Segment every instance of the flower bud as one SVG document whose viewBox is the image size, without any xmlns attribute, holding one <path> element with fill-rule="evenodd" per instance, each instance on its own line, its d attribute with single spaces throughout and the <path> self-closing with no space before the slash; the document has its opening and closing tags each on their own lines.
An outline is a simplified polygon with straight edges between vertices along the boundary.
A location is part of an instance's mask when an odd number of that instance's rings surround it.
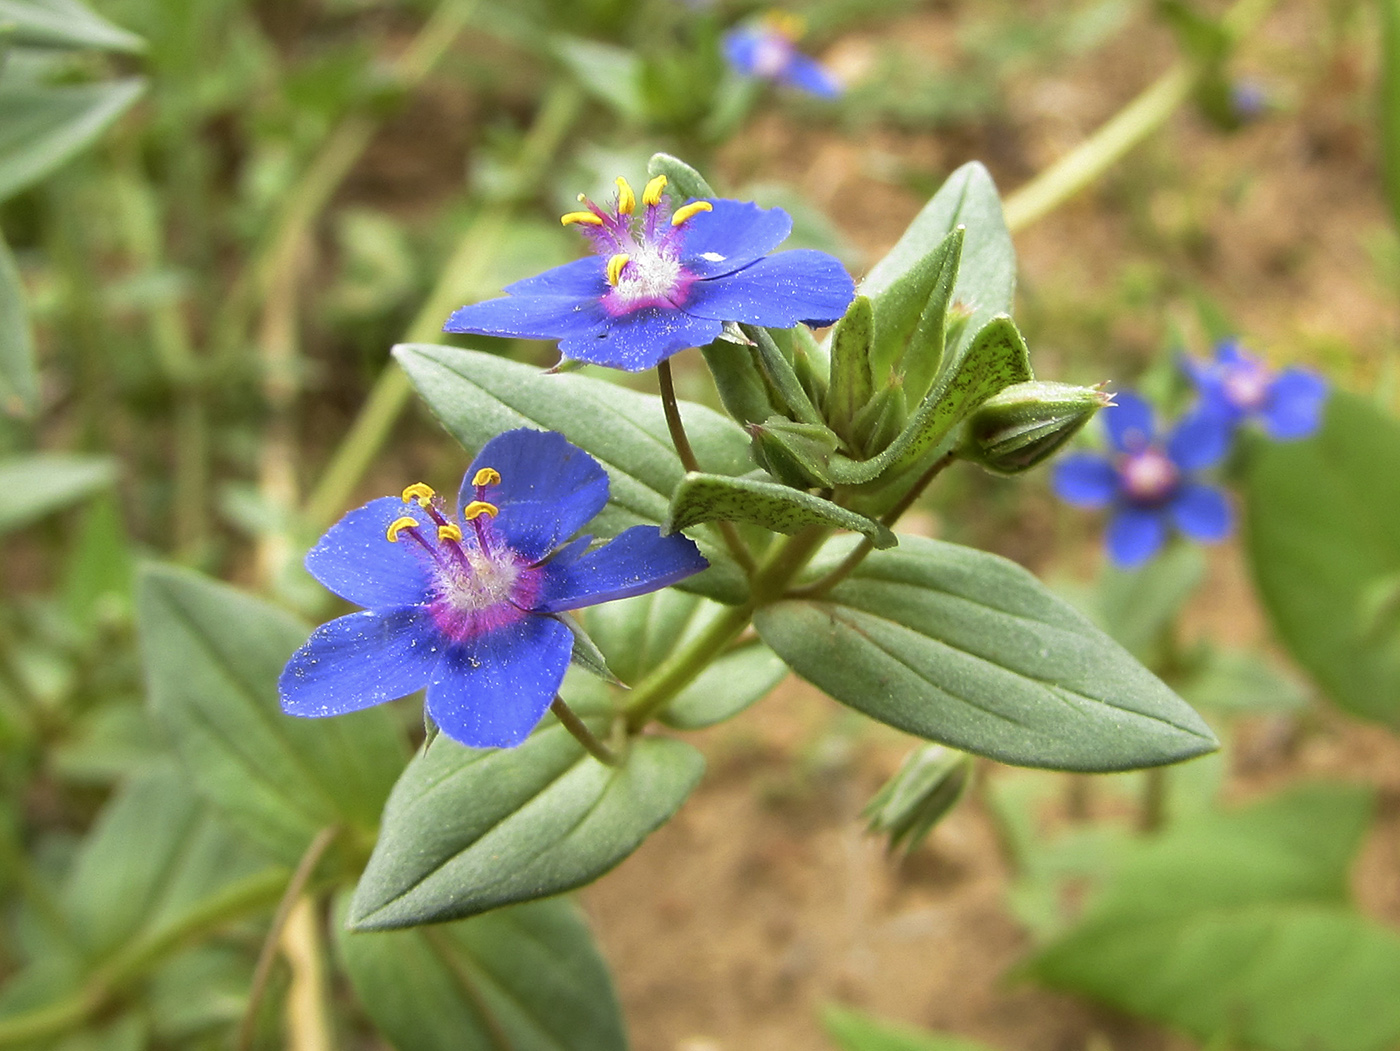
<svg viewBox="0 0 1400 1051">
<path fill-rule="evenodd" d="M 840 444 L 834 432 L 821 425 L 797 423 L 775 415 L 762 424 L 754 424 L 748 428 L 753 440 L 753 451 L 756 461 L 780 482 L 796 488 L 828 487 L 832 484 L 828 471 L 829 460 Z"/>
<path fill-rule="evenodd" d="M 1014 474 L 1034 466 L 1057 451 L 1100 409 L 1111 403 L 1111 396 L 1100 389 L 1051 382 L 1031 381 L 1012 385 L 986 401 L 970 416 L 959 455 L 997 473 Z"/>
<path fill-rule="evenodd" d="M 972 769 L 971 756 L 943 745 L 926 744 L 911 752 L 894 776 L 880 789 L 863 811 L 869 832 L 888 835 L 890 851 L 902 847 L 908 853 L 918 846 L 935 824 L 950 812 L 960 799 L 970 780 Z"/>
</svg>

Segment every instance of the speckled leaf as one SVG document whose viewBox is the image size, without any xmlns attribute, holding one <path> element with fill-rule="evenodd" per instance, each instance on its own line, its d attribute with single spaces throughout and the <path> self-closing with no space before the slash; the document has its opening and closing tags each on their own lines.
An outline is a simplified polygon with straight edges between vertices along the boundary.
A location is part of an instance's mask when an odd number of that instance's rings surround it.
<svg viewBox="0 0 1400 1051">
<path fill-rule="evenodd" d="M 843 703 L 906 732 L 1015 765 L 1089 771 L 1123 770 L 1179 761 L 1215 749 L 1215 736 L 1194 711 L 1110 638 L 1015 563 L 972 548 L 904 536 L 898 549 L 870 555 L 850 578 L 818 600 L 786 600 L 759 610 L 754 621 L 760 635 L 797 673 Z"/>
<path fill-rule="evenodd" d="M 500 432 L 524 426 L 557 431 L 595 457 L 609 473 L 610 503 L 587 527 L 588 532 L 605 539 L 637 524 L 659 525 L 666 517 L 671 495 L 685 473 L 670 440 L 660 400 L 603 380 L 577 375 L 553 375 L 488 354 L 435 345 L 417 344 L 395 347 L 396 356 L 427 403 L 450 433 L 470 451 L 475 451 Z M 681 413 L 702 468 L 722 475 L 740 474 L 752 469 L 747 435 L 733 422 L 707 408 L 682 401 Z M 747 587 L 742 572 L 715 539 L 701 534 L 695 538 L 712 567 L 678 586 L 728 602 L 743 602 Z"/>
<path fill-rule="evenodd" d="M 831 501 L 776 483 L 755 479 L 691 473 L 686 475 L 673 496 L 670 513 L 662 526 L 663 533 L 675 532 L 700 523 L 723 520 L 755 524 L 780 533 L 793 534 L 810 525 L 828 525 L 851 530 L 870 537 L 878 548 L 891 547 L 897 542 L 893 534 L 880 523 L 839 506 Z"/>
</svg>

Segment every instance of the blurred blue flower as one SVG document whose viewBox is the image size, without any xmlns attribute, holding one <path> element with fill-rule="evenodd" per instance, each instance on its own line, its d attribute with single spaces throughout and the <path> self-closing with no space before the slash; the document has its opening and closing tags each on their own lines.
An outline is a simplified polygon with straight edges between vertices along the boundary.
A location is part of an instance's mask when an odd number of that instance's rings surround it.
<svg viewBox="0 0 1400 1051">
<path fill-rule="evenodd" d="M 814 60 L 797 50 L 795 42 L 801 34 L 802 22 L 799 17 L 788 13 L 773 11 L 755 22 L 734 28 L 725 34 L 723 44 L 725 56 L 732 68 L 742 75 L 776 82 L 824 98 L 837 98 L 844 90 L 834 76 Z"/>
<path fill-rule="evenodd" d="M 1187 356 L 1182 363 L 1199 391 L 1204 409 L 1216 411 L 1233 425 L 1249 420 L 1257 422 L 1269 437 L 1281 441 L 1303 439 L 1315 433 L 1320 426 L 1328 388 L 1325 380 L 1311 371 L 1294 367 L 1277 372 L 1268 368 L 1263 359 L 1243 351 L 1235 340 L 1225 340 L 1217 344 L 1214 361 L 1201 361 Z"/>
<path fill-rule="evenodd" d="M 1272 107 L 1272 100 L 1268 91 L 1260 81 L 1250 78 L 1240 78 L 1231 82 L 1229 88 L 1229 98 L 1231 110 L 1237 120 L 1241 123 L 1249 123 L 1260 119 L 1267 115 Z"/>
<path fill-rule="evenodd" d="M 1218 464 L 1228 453 L 1233 429 L 1218 413 L 1197 412 L 1183 418 L 1163 440 L 1158 440 L 1151 405 L 1133 392 L 1114 393 L 1115 404 L 1103 410 L 1110 454 L 1076 453 L 1059 460 L 1052 475 L 1052 486 L 1059 497 L 1072 505 L 1089 509 L 1112 508 L 1105 538 L 1110 559 L 1122 568 L 1139 567 L 1159 552 L 1172 526 L 1192 540 L 1207 543 L 1223 540 L 1232 530 L 1233 514 L 1223 491 L 1194 479 L 1193 474 Z"/>
<path fill-rule="evenodd" d="M 444 331 L 558 340 L 563 357 L 631 371 L 647 370 L 681 349 L 707 344 L 719 335 L 726 321 L 789 328 L 800 321 L 825 325 L 841 317 L 854 297 L 854 283 L 836 258 L 816 250 L 795 250 L 768 255 L 791 232 L 792 220 L 785 211 L 727 199 L 694 200 L 672 211 L 664 175 L 655 177 L 645 186 L 640 207 L 631 186 L 620 177 L 615 205 L 608 211 L 581 197 L 587 209 L 563 215 L 565 225 L 576 225 L 591 241 L 596 254 L 507 286 L 507 296 L 459 308 L 447 321 Z"/>
<path fill-rule="evenodd" d="M 574 635 L 559 613 L 657 590 L 703 570 L 707 564 L 692 541 L 679 534 L 661 537 L 656 526 L 634 526 L 592 551 L 587 537 L 564 543 L 602 509 L 609 496 L 608 476 L 595 459 L 556 433 L 521 429 L 500 434 L 485 445 L 462 481 L 459 514 L 448 513 L 430 488 L 420 483 L 405 489 L 402 498 L 382 497 L 350 513 L 328 531 L 306 557 L 307 568 L 327 589 L 368 608 L 321 625 L 292 657 L 278 681 L 285 712 L 312 718 L 344 714 L 401 697 L 427 687 L 427 711 L 445 734 L 470 747 L 512 747 L 525 739 L 553 701 L 571 658 Z"/>
</svg>

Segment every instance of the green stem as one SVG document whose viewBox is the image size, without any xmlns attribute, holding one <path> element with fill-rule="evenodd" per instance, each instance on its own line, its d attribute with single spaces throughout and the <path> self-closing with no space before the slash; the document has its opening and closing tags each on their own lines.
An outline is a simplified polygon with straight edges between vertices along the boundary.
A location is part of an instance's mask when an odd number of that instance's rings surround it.
<svg viewBox="0 0 1400 1051">
<path fill-rule="evenodd" d="M 561 697 L 556 696 L 549 709 L 570 734 L 575 737 L 586 750 L 603 764 L 610 766 L 620 765 L 618 756 L 594 735 L 579 716 L 571 710 Z"/>
<path fill-rule="evenodd" d="M 1013 233 L 1029 226 L 1096 181 L 1104 172 L 1157 130 L 1197 88 L 1206 70 L 1191 58 L 1182 58 L 1091 136 L 1028 183 L 1006 198 L 1004 210 L 1007 225 Z M 1262 20 L 1275 0 L 1238 0 L 1221 22 L 1233 40 L 1241 38 Z"/>
<path fill-rule="evenodd" d="M 626 723 L 629 734 L 639 732 L 658 710 L 672 699 L 718 657 L 749 624 L 755 611 L 778 597 L 830 534 L 828 529 L 811 527 L 774 545 L 751 579 L 749 600 L 743 605 L 728 607 L 685 646 L 674 651 L 642 681 L 632 693 L 626 711 Z"/>
<path fill-rule="evenodd" d="M 303 510 L 306 528 L 319 531 L 337 518 L 358 482 L 383 447 L 409 399 L 412 388 L 406 376 L 392 363 L 382 372 L 350 430 L 342 440 Z M 443 320 L 460 303 L 465 289 L 475 288 L 492 260 L 509 222 L 509 209 L 501 208 L 480 213 L 473 219 L 432 293 L 406 332 L 403 342 L 431 341 L 440 334 Z M 523 146 L 514 183 L 520 196 L 535 186 L 577 115 L 582 100 L 576 86 L 559 82 L 545 100 Z"/>
</svg>

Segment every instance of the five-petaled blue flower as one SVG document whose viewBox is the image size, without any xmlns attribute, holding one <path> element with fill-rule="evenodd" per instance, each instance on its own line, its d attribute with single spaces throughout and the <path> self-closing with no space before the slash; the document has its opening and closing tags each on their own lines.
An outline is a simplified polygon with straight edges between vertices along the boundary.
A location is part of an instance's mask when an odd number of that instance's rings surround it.
<svg viewBox="0 0 1400 1051">
<path fill-rule="evenodd" d="M 510 747 L 524 740 L 553 701 L 571 658 L 574 633 L 558 616 L 565 611 L 657 590 L 703 570 L 707 564 L 692 541 L 678 534 L 663 537 L 656 526 L 632 526 L 601 547 L 589 550 L 589 536 L 565 542 L 602 509 L 609 495 L 608 477 L 598 462 L 557 433 L 522 429 L 503 433 L 486 444 L 463 478 L 459 514 L 448 513 L 426 484 L 412 485 L 399 498 L 379 498 L 343 517 L 306 556 L 307 569 L 329 590 L 367 608 L 321 625 L 291 659 L 278 682 L 285 712 L 313 718 L 348 713 L 427 688 L 427 711 L 445 734 L 472 747 Z"/>
<path fill-rule="evenodd" d="M 798 51 L 795 44 L 801 30 L 801 20 L 798 16 L 775 11 L 752 23 L 734 28 L 724 35 L 723 45 L 725 57 L 735 71 L 745 76 L 768 80 L 798 89 L 823 98 L 836 98 L 842 93 L 842 86 L 827 70 L 814 60 Z"/>
<path fill-rule="evenodd" d="M 511 284 L 507 296 L 459 308 L 447 321 L 444 331 L 558 340 L 563 357 L 633 371 L 647 370 L 680 350 L 712 342 L 727 321 L 788 328 L 800 321 L 824 325 L 841 317 L 854 297 L 854 283 L 836 258 L 815 250 L 794 250 L 768 255 L 792 230 L 787 212 L 728 199 L 696 200 L 671 211 L 665 176 L 656 176 L 645 187 L 640 204 L 626 179 L 617 179 L 618 197 L 610 211 L 582 198 L 588 209 L 563 215 L 565 225 L 575 224 L 589 237 L 597 254 Z"/>
<path fill-rule="evenodd" d="M 1131 392 L 1115 393 L 1116 403 L 1103 411 L 1111 454 L 1074 453 L 1060 460 L 1052 475 L 1054 491 L 1069 504 L 1092 509 L 1113 508 L 1105 537 L 1109 555 L 1117 565 L 1127 569 L 1143 565 L 1161 549 L 1171 525 L 1192 540 L 1209 543 L 1223 540 L 1231 531 L 1233 515 L 1223 491 L 1191 478 L 1192 473 L 1217 465 L 1229 450 L 1232 431 L 1228 423 L 1217 413 L 1197 412 L 1182 419 L 1163 442 L 1156 438 L 1152 409 L 1146 401 Z"/>
<path fill-rule="evenodd" d="M 1199 391 L 1204 410 L 1217 412 L 1232 424 L 1250 420 L 1257 421 L 1269 437 L 1281 441 L 1303 439 L 1315 433 L 1321 424 L 1322 412 L 1328 391 L 1327 383 L 1313 372 L 1296 367 L 1277 372 L 1269 369 L 1262 359 L 1243 351 L 1235 340 L 1224 340 L 1217 345 L 1214 361 L 1203 362 L 1186 356 L 1182 363 Z"/>
</svg>

